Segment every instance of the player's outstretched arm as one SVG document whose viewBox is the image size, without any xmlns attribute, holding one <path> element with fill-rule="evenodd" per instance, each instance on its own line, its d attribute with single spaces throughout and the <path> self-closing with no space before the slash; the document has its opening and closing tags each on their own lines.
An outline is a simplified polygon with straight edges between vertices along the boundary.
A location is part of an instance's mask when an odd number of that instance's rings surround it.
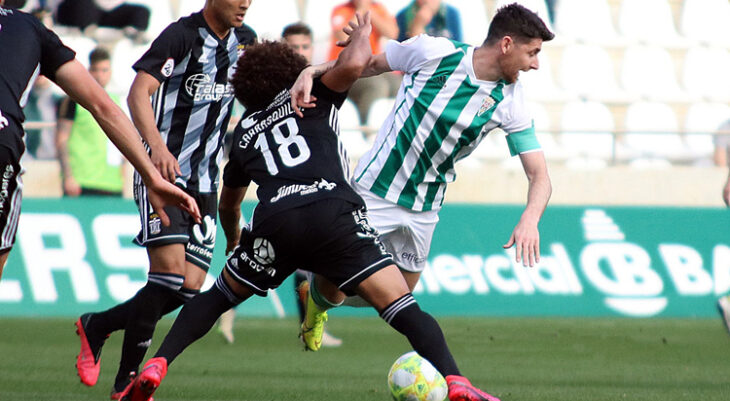
<svg viewBox="0 0 730 401">
<path fill-rule="evenodd" d="M 520 158 L 529 183 L 527 204 L 516 227 L 513 231 L 508 242 L 503 246 L 506 250 L 515 244 L 515 258 L 518 263 L 522 262 L 523 266 L 533 266 L 540 260 L 540 242 L 538 224 L 551 195 L 552 189 L 543 152 L 538 151 L 520 154 Z"/>
<path fill-rule="evenodd" d="M 226 249 L 225 253 L 227 254 L 232 251 L 237 245 L 240 239 L 241 203 L 246 193 L 247 187 L 236 188 L 223 185 L 220 197 L 218 209 L 220 222 L 227 240 Z"/>
<path fill-rule="evenodd" d="M 339 92 L 346 92 L 360 76 L 362 72 L 367 65 L 372 55 L 369 39 L 372 29 L 369 11 L 363 15 L 355 14 L 355 20 L 350 22 L 343 30 L 349 37 L 343 44 L 345 47 L 338 57 L 335 66 L 324 74 L 321 79 L 323 84 L 334 91 Z"/>
<path fill-rule="evenodd" d="M 145 150 L 134 126 L 120 108 L 112 101 L 104 90 L 77 60 L 72 60 L 58 68 L 56 72 L 56 83 L 76 102 L 91 112 L 97 122 L 113 143 L 138 171 L 149 191 L 149 199 L 154 209 L 159 214 L 163 224 L 169 225 L 169 219 L 164 210 L 164 206 L 176 206 L 190 213 L 196 221 L 200 221 L 200 212 L 194 199 L 179 188 L 164 180 L 152 163 Z"/>
<path fill-rule="evenodd" d="M 153 163 L 163 177 L 171 183 L 175 183 L 176 178 L 181 172 L 177 159 L 170 153 L 157 128 L 153 110 L 150 101 L 150 97 L 156 92 L 160 85 L 159 81 L 151 75 L 143 71 L 139 71 L 135 77 L 130 90 L 127 101 L 130 112 L 134 123 L 142 137 L 150 148 L 150 157 Z"/>
</svg>

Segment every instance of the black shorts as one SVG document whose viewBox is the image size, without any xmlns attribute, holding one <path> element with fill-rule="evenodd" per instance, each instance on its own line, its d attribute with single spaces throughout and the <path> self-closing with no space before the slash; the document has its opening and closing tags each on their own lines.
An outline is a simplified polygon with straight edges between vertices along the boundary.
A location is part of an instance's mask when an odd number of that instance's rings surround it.
<svg viewBox="0 0 730 401">
<path fill-rule="evenodd" d="M 239 244 L 227 261 L 225 268 L 237 282 L 248 287 L 256 294 L 266 297 L 266 291 L 277 287 L 298 268 L 323 275 L 348 295 L 352 295 L 360 282 L 379 270 L 393 263 L 392 259 L 378 239 L 376 230 L 368 224 L 365 208 L 340 199 L 328 199 L 281 212 L 269 217 L 261 224 L 253 224 L 251 231 L 243 229 Z"/>
<path fill-rule="evenodd" d="M 10 249 L 14 244 L 20 215 L 22 199 L 22 190 L 23 186 L 21 176 L 23 172 L 18 159 L 11 150 L 3 146 L 0 146 L 0 252 L 4 252 Z"/>
<path fill-rule="evenodd" d="M 185 245 L 185 256 L 187 261 L 208 272 L 214 250 L 217 226 L 217 193 L 202 193 L 185 191 L 195 199 L 202 215 L 202 224 L 197 224 L 188 213 L 177 207 L 169 206 L 164 209 L 170 219 L 170 225 L 166 227 L 162 225 L 159 216 L 153 211 L 147 196 L 147 188 L 141 181 L 138 174 L 135 174 L 134 195 L 141 219 L 141 230 L 133 241 L 140 246 L 151 247 L 179 243 Z"/>
</svg>

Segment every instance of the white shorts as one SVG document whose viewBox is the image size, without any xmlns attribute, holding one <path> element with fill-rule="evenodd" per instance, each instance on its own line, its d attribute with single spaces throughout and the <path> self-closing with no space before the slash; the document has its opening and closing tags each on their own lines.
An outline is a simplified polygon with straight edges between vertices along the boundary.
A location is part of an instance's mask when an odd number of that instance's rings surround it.
<svg viewBox="0 0 730 401">
<path fill-rule="evenodd" d="M 353 187 L 366 203 L 368 219 L 373 227 L 378 231 L 381 241 L 392 256 L 396 264 L 400 269 L 411 272 L 420 272 L 424 270 L 430 247 L 435 227 L 439 220 L 438 211 L 414 211 L 379 197 L 354 181 Z"/>
</svg>

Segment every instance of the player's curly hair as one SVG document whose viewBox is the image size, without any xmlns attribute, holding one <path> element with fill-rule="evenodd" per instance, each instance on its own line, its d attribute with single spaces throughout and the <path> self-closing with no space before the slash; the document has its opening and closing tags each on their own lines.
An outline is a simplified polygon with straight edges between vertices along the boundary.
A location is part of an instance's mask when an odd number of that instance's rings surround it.
<svg viewBox="0 0 730 401">
<path fill-rule="evenodd" d="M 498 9 L 490 24 L 487 37 L 483 43 L 491 45 L 505 36 L 511 36 L 520 41 L 526 42 L 532 39 L 539 38 L 545 41 L 549 41 L 553 39 L 554 35 L 536 13 L 517 3 L 512 3 Z"/>
<path fill-rule="evenodd" d="M 260 110 L 265 108 L 274 100 L 275 96 L 283 90 L 291 87 L 299 74 L 308 64 L 304 57 L 296 53 L 285 43 L 277 41 L 265 41 L 251 45 L 246 48 L 244 53 L 238 58 L 236 71 L 230 81 L 234 89 L 235 96 L 243 106 L 250 110 Z"/>
</svg>

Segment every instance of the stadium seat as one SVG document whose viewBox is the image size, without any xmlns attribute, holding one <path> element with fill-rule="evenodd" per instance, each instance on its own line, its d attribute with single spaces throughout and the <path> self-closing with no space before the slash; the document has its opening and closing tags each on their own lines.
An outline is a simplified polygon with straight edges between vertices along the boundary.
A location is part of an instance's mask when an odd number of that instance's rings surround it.
<svg viewBox="0 0 730 401">
<path fill-rule="evenodd" d="M 330 40 L 332 32 L 331 23 L 331 15 L 334 7 L 344 2 L 343 0 L 311 0 L 306 2 L 303 17 L 304 22 L 312 29 L 313 37 L 313 63 L 315 64 L 327 61 L 330 45 Z"/>
<path fill-rule="evenodd" d="M 277 40 L 281 39 L 281 32 L 286 25 L 300 21 L 301 19 L 298 11 L 297 0 L 279 0 L 277 1 L 253 1 L 245 17 L 245 23 L 253 28 L 256 32 L 260 39 Z"/>
<path fill-rule="evenodd" d="M 203 8 L 204 2 L 200 0 L 178 0 L 178 11 L 177 13 L 178 17 L 184 17 L 199 11 Z"/>
<path fill-rule="evenodd" d="M 92 39 L 82 35 L 79 33 L 74 33 L 72 34 L 60 36 L 61 41 L 67 46 L 76 52 L 76 59 L 88 69 L 89 63 L 88 55 L 98 46 L 98 43 Z"/>
<path fill-rule="evenodd" d="M 482 44 L 486 37 L 488 32 L 489 20 L 484 0 L 447 0 L 446 3 L 452 5 L 458 9 L 461 17 L 463 34 L 463 41 L 468 44 L 478 46 Z"/>
<path fill-rule="evenodd" d="M 119 41 L 113 49 L 111 53 L 112 75 L 111 87 L 118 93 L 122 94 L 126 97 L 130 87 L 137 73 L 133 70 L 132 66 L 147 50 L 150 45 L 136 45 L 129 39 L 126 38 Z"/>
<path fill-rule="evenodd" d="M 724 46 L 730 46 L 730 6 L 727 0 L 683 0 L 680 18 L 680 32 L 687 38 L 703 43 Z"/>
<path fill-rule="evenodd" d="M 132 3 L 142 4 L 148 7 L 151 12 L 149 26 L 146 32 L 148 39 L 155 39 L 168 25 L 176 20 L 170 0 L 134 0 L 129 2 Z M 194 11 L 202 10 L 202 2 L 198 2 L 198 9 Z"/>
<path fill-rule="evenodd" d="M 553 29 L 545 0 L 496 0 L 494 8 L 492 15 L 501 7 L 515 2 L 520 4 L 538 14 L 538 15 L 543 21 L 550 30 L 553 31 Z"/>
<path fill-rule="evenodd" d="M 528 102 L 528 107 L 533 117 L 534 125 L 538 141 L 545 154 L 545 157 L 553 160 L 564 159 L 566 155 L 562 148 L 556 140 L 556 136 L 553 134 L 552 129 L 550 114 L 544 104 L 536 102 Z"/>
<path fill-rule="evenodd" d="M 582 97 L 591 100 L 624 102 L 635 100 L 625 91 L 621 90 L 616 82 L 616 76 L 613 61 L 606 49 L 598 45 L 574 44 L 564 47 L 559 70 L 561 86 L 575 97 Z"/>
<path fill-rule="evenodd" d="M 626 44 L 626 40 L 618 36 L 611 19 L 611 11 L 607 0 L 561 0 L 556 3 L 554 25 L 558 35 L 580 42 L 593 43 L 608 46 L 621 46 Z"/>
<path fill-rule="evenodd" d="M 616 129 L 612 113 L 605 104 L 594 101 L 573 101 L 565 104 L 561 114 L 560 131 L 560 146 L 574 164 L 605 165 L 606 161 L 612 160 L 619 155 L 614 154 L 617 150 L 615 144 L 613 132 Z"/>
<path fill-rule="evenodd" d="M 685 118 L 684 129 L 686 133 L 685 139 L 689 150 L 694 157 L 702 159 L 711 158 L 714 150 L 713 135 L 717 130 L 720 125 L 730 119 L 730 106 L 726 103 L 695 103 L 688 108 Z"/>
<path fill-rule="evenodd" d="M 539 69 L 520 73 L 519 79 L 524 87 L 527 98 L 537 101 L 554 101 L 572 99 L 572 95 L 556 85 L 554 78 L 552 63 L 548 53 L 542 51 L 539 55 Z"/>
<path fill-rule="evenodd" d="M 684 62 L 682 78 L 683 85 L 686 91 L 694 95 L 699 96 L 710 101 L 726 102 L 730 101 L 730 67 L 730 53 L 727 49 L 717 48 L 710 48 L 702 46 L 695 46 L 687 51 Z"/>
<path fill-rule="evenodd" d="M 339 111 L 340 138 L 351 160 L 356 161 L 364 152 L 368 150 L 368 144 L 360 128 L 361 124 L 356 106 L 348 99 L 346 99 Z"/>
<path fill-rule="evenodd" d="M 626 37 L 643 43 L 672 48 L 676 47 L 685 48 L 689 46 L 690 42 L 678 34 L 675 25 L 671 7 L 668 0 L 622 0 L 618 18 L 618 30 Z"/>
<path fill-rule="evenodd" d="M 672 58 L 667 50 L 656 46 L 635 45 L 628 47 L 625 51 L 621 69 L 620 80 L 624 90 L 633 95 L 649 100 L 679 102 L 690 101 L 690 94 L 683 92 L 679 86 Z"/>
<path fill-rule="evenodd" d="M 387 0 L 385 1 L 380 1 L 393 16 L 396 16 L 398 12 L 399 12 L 407 6 L 413 1 L 411 0 Z"/>
<path fill-rule="evenodd" d="M 367 116 L 366 124 L 370 131 L 367 136 L 372 136 L 376 135 L 381 126 L 390 112 L 395 102 L 395 98 L 380 98 L 373 102 L 370 107 Z"/>
<path fill-rule="evenodd" d="M 626 111 L 625 122 L 626 134 L 624 140 L 629 156 L 636 161 L 635 165 L 651 165 L 655 159 L 661 160 L 684 161 L 691 156 L 687 151 L 686 145 L 679 133 L 679 126 L 675 111 L 666 103 L 641 101 L 630 104 Z M 657 165 L 663 166 L 664 162 L 659 161 Z"/>
</svg>

